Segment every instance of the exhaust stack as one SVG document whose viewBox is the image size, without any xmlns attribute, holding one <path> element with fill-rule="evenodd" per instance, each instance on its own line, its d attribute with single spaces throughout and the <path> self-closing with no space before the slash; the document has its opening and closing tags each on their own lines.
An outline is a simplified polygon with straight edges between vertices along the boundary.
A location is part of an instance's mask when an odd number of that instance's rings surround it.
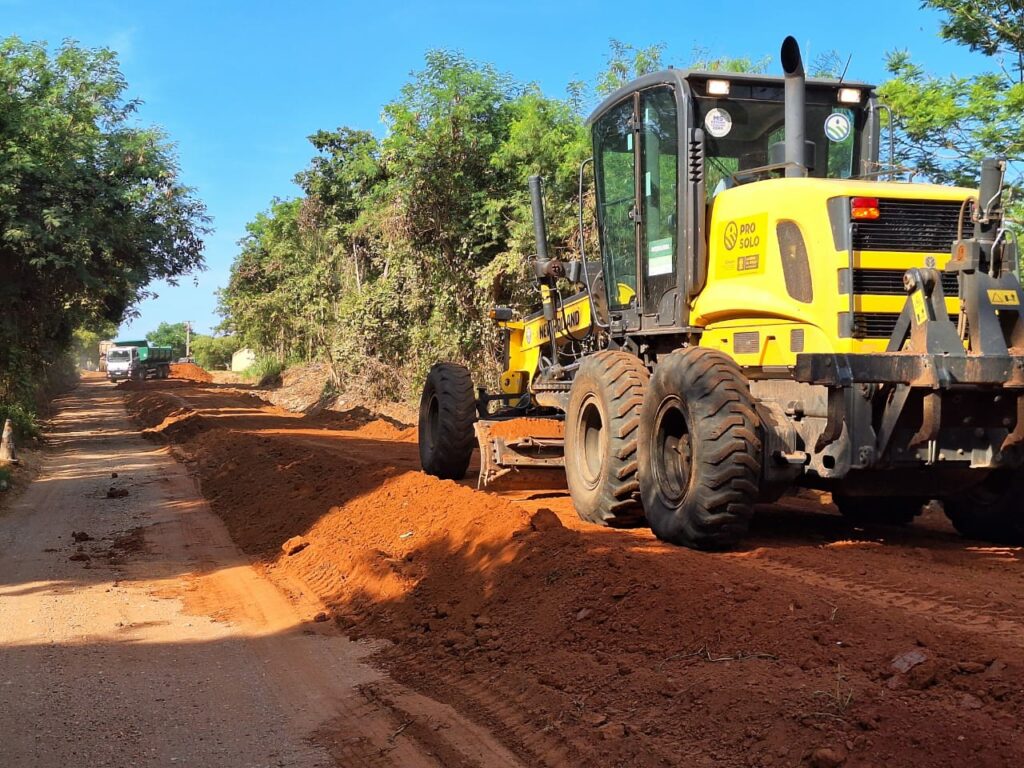
<svg viewBox="0 0 1024 768">
<path fill-rule="evenodd" d="M 548 261 L 547 235 L 545 214 L 544 210 L 541 177 L 537 175 L 531 175 L 528 180 L 531 202 L 532 215 L 535 237 L 537 256 L 540 261 L 544 262 Z"/>
<path fill-rule="evenodd" d="M 800 177 L 806 175 L 805 110 L 805 73 L 798 43 L 794 37 L 788 35 L 781 45 L 781 60 L 785 77 L 785 111 L 784 116 L 785 124 L 785 162 L 793 164 L 785 169 L 785 177 Z"/>
</svg>

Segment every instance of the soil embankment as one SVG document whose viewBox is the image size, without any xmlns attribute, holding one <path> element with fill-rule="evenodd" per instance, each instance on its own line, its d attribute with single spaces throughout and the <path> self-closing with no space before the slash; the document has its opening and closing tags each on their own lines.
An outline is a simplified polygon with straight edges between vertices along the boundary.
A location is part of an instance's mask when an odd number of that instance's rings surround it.
<svg viewBox="0 0 1024 768">
<path fill-rule="evenodd" d="M 352 636 L 387 638 L 377 656 L 394 677 L 450 704 L 500 735 L 527 765 L 830 766 L 1008 766 L 1024 762 L 1021 674 L 1024 669 L 1024 556 L 1020 551 L 960 540 L 933 511 L 911 529 L 854 529 L 818 498 L 790 499 L 761 511 L 745 549 L 727 554 L 703 554 L 658 543 L 647 530 L 621 531 L 585 526 L 575 519 L 566 492 L 535 489 L 488 493 L 473 490 L 475 478 L 456 484 L 419 473 L 414 430 L 363 413 L 298 416 L 231 389 L 150 381 L 126 392 L 128 407 L 153 439 L 167 441 L 198 477 L 204 494 L 239 546 L 280 583 L 308 589 L 328 605 L 333 620 Z"/>
</svg>

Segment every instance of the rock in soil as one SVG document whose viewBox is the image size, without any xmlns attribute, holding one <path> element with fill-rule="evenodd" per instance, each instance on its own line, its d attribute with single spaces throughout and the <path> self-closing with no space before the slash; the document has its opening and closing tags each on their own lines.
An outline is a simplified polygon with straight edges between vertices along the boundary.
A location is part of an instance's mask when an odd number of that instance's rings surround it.
<svg viewBox="0 0 1024 768">
<path fill-rule="evenodd" d="M 823 747 L 815 750 L 811 756 L 810 763 L 813 768 L 837 768 L 846 762 L 846 755 L 844 751 L 838 748 Z"/>
<path fill-rule="evenodd" d="M 928 657 L 924 652 L 919 649 L 912 649 L 895 657 L 891 663 L 892 668 L 901 673 L 905 673 L 914 667 L 926 661 Z"/>
<path fill-rule="evenodd" d="M 301 536 L 294 536 L 285 541 L 282 547 L 282 551 L 289 556 L 296 554 L 309 546 L 308 540 Z"/>
</svg>

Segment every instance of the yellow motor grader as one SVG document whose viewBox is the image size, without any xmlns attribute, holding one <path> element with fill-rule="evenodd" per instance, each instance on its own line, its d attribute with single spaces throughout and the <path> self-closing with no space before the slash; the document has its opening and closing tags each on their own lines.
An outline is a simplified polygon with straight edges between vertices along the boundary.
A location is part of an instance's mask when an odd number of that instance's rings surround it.
<svg viewBox="0 0 1024 768">
<path fill-rule="evenodd" d="M 840 511 L 858 522 L 909 523 L 928 501 L 939 499 L 955 527 L 966 536 L 1004 542 L 1024 539 L 1024 396 L 1024 330 L 1015 238 L 1003 219 L 1003 161 L 984 161 L 979 190 L 880 180 L 888 171 L 879 161 L 881 107 L 870 85 L 804 77 L 799 46 L 787 37 L 780 52 L 785 77 L 669 69 L 641 77 L 608 97 L 589 118 L 601 260 L 549 258 L 540 179 L 531 178 L 541 308 L 523 318 L 500 306 L 492 313 L 502 332 L 505 369 L 497 392 L 475 387 L 465 367 L 439 362 L 428 374 L 421 402 L 419 434 L 423 469 L 442 478 L 463 478 L 479 443 L 482 484 L 518 466 L 564 467 L 570 495 L 581 518 L 610 526 L 646 523 L 664 540 L 706 550 L 733 547 L 747 530 L 754 506 L 801 485 L 830 491 Z M 563 421 L 563 436 L 495 437 L 499 421 L 526 416 Z"/>
</svg>

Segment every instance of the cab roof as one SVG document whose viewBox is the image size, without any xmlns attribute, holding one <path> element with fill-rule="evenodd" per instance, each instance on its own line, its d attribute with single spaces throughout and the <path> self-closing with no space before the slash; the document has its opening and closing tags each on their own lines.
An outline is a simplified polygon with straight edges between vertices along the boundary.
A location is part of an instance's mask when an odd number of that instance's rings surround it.
<svg viewBox="0 0 1024 768">
<path fill-rule="evenodd" d="M 657 85 L 666 84 L 682 86 L 696 80 L 704 81 L 709 79 L 724 80 L 762 85 L 775 85 L 782 87 L 785 81 L 783 76 L 775 75 L 671 68 L 643 75 L 619 88 L 608 96 L 598 105 L 587 119 L 586 124 L 589 128 L 595 119 L 626 96 L 638 90 Z M 864 82 L 831 78 L 806 78 L 807 86 L 844 87 L 859 88 L 872 93 L 875 86 Z"/>
</svg>

